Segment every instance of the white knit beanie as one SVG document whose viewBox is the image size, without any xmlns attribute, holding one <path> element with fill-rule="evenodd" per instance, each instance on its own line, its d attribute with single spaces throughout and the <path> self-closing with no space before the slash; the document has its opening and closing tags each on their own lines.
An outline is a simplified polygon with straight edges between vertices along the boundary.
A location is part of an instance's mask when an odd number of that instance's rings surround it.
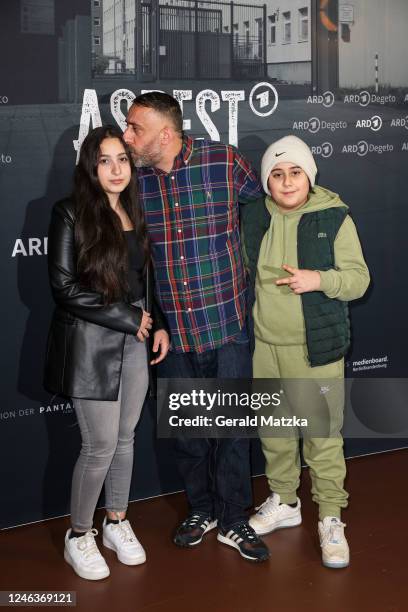
<svg viewBox="0 0 408 612">
<path fill-rule="evenodd" d="M 317 169 L 311 150 L 306 143 L 296 136 L 290 135 L 282 138 L 271 144 L 266 150 L 263 156 L 261 164 L 261 176 L 263 187 L 265 192 L 270 195 L 268 184 L 269 176 L 274 166 L 281 162 L 290 162 L 295 164 L 302 168 L 308 177 L 312 187 L 314 186 Z"/>
</svg>

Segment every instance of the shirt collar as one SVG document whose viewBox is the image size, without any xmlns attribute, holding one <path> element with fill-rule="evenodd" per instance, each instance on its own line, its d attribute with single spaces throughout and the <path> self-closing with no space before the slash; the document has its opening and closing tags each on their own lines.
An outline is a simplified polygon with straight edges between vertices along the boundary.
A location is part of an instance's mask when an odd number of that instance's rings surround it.
<svg viewBox="0 0 408 612">
<path fill-rule="evenodd" d="M 185 165 L 188 163 L 193 152 L 193 148 L 194 142 L 192 138 L 187 135 L 183 134 L 183 142 L 181 151 L 179 155 L 180 155 Z"/>
<path fill-rule="evenodd" d="M 192 138 L 187 135 L 183 134 L 182 142 L 182 146 L 180 151 L 177 155 L 174 160 L 173 166 L 173 170 L 182 168 L 188 163 L 190 159 L 193 152 L 194 142 Z M 155 169 L 156 173 L 162 173 L 162 171 Z"/>
</svg>

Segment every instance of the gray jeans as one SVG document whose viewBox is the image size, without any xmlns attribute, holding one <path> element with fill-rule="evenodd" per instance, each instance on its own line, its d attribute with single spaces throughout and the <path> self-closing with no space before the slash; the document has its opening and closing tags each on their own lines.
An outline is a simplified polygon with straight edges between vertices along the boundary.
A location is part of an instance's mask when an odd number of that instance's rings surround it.
<svg viewBox="0 0 408 612">
<path fill-rule="evenodd" d="M 73 399 L 74 406 L 82 438 L 82 448 L 73 473 L 71 499 L 71 521 L 74 531 L 86 531 L 92 528 L 94 512 L 103 484 L 105 484 L 106 509 L 115 512 L 121 512 L 127 509 L 133 464 L 134 431 L 140 417 L 148 386 L 148 377 L 146 344 L 137 340 L 136 336 L 126 334 L 119 393 L 117 401 L 108 401 Z"/>
</svg>

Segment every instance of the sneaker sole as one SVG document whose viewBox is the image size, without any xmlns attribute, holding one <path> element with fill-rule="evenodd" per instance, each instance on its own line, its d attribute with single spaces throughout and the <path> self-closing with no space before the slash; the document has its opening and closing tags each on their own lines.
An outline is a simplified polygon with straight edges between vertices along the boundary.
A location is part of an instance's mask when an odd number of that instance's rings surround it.
<svg viewBox="0 0 408 612">
<path fill-rule="evenodd" d="M 253 526 L 250 519 L 249 524 L 254 530 L 257 535 L 267 535 L 277 530 L 285 528 L 289 528 L 293 527 L 298 526 L 302 523 L 302 518 L 297 516 L 296 518 L 283 520 L 277 523 L 271 528 L 259 529 Z"/>
<path fill-rule="evenodd" d="M 217 539 L 218 541 L 231 547 L 237 550 L 243 558 L 252 562 L 261 562 L 265 561 L 269 559 L 269 554 L 266 556 L 259 558 L 255 558 L 245 554 L 240 548 L 238 544 L 226 537 L 219 533 L 218 532 Z"/>
<path fill-rule="evenodd" d="M 332 569 L 342 569 L 348 567 L 350 563 L 350 561 L 344 562 L 335 562 L 323 561 L 322 559 L 322 562 L 323 566 Z"/>
<path fill-rule="evenodd" d="M 101 580 L 109 576 L 110 572 L 109 567 L 98 575 L 95 575 L 95 573 L 89 573 L 85 570 L 79 569 L 77 565 L 76 565 L 68 551 L 64 548 L 64 558 L 67 563 L 71 566 L 77 575 L 84 579 L 91 580 Z"/>
<path fill-rule="evenodd" d="M 203 532 L 200 539 L 196 540 L 195 542 L 189 543 L 180 543 L 173 539 L 174 544 L 182 548 L 190 548 L 195 546 L 201 543 L 205 534 L 214 529 L 217 525 L 217 520 L 216 520 L 212 522 L 208 525 L 208 526 Z"/>
<path fill-rule="evenodd" d="M 146 562 L 146 555 L 134 558 L 127 558 L 119 554 L 116 549 L 114 545 L 110 541 L 103 537 L 103 545 L 107 548 L 115 552 L 119 561 L 124 564 L 130 566 L 142 564 Z"/>
</svg>

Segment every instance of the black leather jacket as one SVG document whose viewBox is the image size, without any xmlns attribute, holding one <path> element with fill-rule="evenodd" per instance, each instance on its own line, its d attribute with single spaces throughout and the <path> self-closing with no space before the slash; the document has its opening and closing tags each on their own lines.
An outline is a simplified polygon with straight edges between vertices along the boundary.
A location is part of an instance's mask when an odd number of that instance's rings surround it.
<svg viewBox="0 0 408 612">
<path fill-rule="evenodd" d="M 102 400 L 116 400 L 118 396 L 125 338 L 125 334 L 136 335 L 142 319 L 142 310 L 125 301 L 104 305 L 100 294 L 84 288 L 79 285 L 76 272 L 76 259 L 74 239 L 75 210 L 73 200 L 68 199 L 57 202 L 53 207 L 48 240 L 48 261 L 49 275 L 52 292 L 56 304 L 48 338 L 46 358 L 44 386 L 49 392 L 76 398 Z M 146 310 L 151 313 L 153 320 L 153 332 L 159 329 L 167 329 L 162 313 L 153 297 L 153 279 L 152 270 L 148 266 L 145 278 L 146 296 Z"/>
</svg>

